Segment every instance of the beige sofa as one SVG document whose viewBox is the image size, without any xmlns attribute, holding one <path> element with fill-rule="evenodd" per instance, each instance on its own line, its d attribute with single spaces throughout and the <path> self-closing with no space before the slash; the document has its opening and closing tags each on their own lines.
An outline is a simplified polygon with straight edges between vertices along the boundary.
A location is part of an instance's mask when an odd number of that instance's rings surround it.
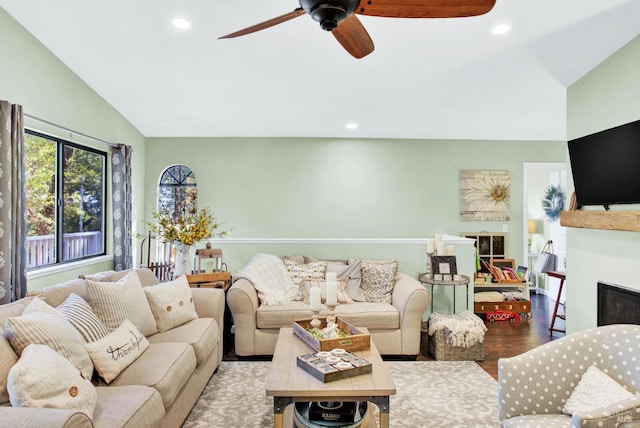
<svg viewBox="0 0 640 428">
<path fill-rule="evenodd" d="M 216 289 L 191 289 L 198 318 L 172 329 L 148 336 L 149 347 L 108 385 L 101 383 L 96 388 L 98 396 L 92 422 L 85 414 L 73 410 L 10 406 L 7 399 L 7 363 L 16 361 L 17 357 L 3 334 L 0 338 L 0 401 L 5 400 L 0 407 L 0 425 L 4 427 L 140 427 L 180 427 L 222 360 L 222 334 L 225 299 L 223 291 Z M 75 279 L 70 281 L 49 287 L 32 294 L 40 296 L 50 305 L 55 307 L 61 304 L 72 291 L 84 299 L 87 292 L 85 279 Z M 31 295 L 16 302 L 0 306 L 0 326 L 4 327 L 7 318 L 19 316 L 35 296 Z M 155 277 L 149 270 L 137 270 L 143 286 L 153 286 L 158 283 Z M 115 281 L 125 273 L 112 271 L 98 276 L 100 281 Z"/>
<path fill-rule="evenodd" d="M 340 304 L 335 308 L 336 316 L 354 326 L 368 328 L 371 338 L 382 355 L 401 356 L 412 358 L 418 355 L 420 348 L 421 326 L 422 317 L 430 302 L 430 296 L 427 290 L 415 279 L 403 273 L 397 272 L 392 294 L 392 303 L 377 303 L 358 301 L 346 304 Z M 235 353 L 239 356 L 273 355 L 280 327 L 291 327 L 294 320 L 309 319 L 312 315 L 308 304 L 298 301 L 280 305 L 261 305 L 256 288 L 247 279 L 238 278 L 227 292 L 227 303 L 233 316 L 235 335 Z M 326 311 L 322 310 L 320 316 L 326 316 Z"/>
</svg>

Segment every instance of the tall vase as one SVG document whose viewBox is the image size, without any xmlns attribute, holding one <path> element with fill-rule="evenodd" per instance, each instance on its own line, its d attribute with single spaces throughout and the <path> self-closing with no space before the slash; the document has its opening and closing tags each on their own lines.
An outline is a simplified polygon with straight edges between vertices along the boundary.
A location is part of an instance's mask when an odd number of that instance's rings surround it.
<svg viewBox="0 0 640 428">
<path fill-rule="evenodd" d="M 189 254 L 191 247 L 192 246 L 180 243 L 175 243 L 174 246 L 176 250 L 176 257 L 174 271 L 174 278 L 191 273 L 190 255 Z"/>
</svg>

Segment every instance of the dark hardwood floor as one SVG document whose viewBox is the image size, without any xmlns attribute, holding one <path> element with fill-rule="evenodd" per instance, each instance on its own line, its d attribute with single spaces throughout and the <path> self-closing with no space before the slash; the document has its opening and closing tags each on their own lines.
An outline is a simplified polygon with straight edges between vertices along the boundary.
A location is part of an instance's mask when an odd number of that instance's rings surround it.
<svg viewBox="0 0 640 428">
<path fill-rule="evenodd" d="M 563 336 L 565 334 L 556 332 L 550 335 L 549 328 L 553 311 L 553 305 L 546 296 L 531 294 L 532 308 L 532 319 L 524 321 L 506 321 L 484 322 L 488 329 L 485 335 L 484 349 L 485 360 L 477 363 L 497 380 L 498 376 L 498 370 L 497 363 L 499 358 L 514 356 Z M 419 355 L 418 360 L 434 360 L 431 356 Z M 556 320 L 556 327 L 564 327 L 564 320 Z M 564 310 L 560 306 L 559 313 Z"/>
<path fill-rule="evenodd" d="M 548 342 L 564 336 L 564 334 L 556 332 L 550 335 L 549 328 L 553 310 L 553 306 L 546 296 L 531 294 L 532 319 L 521 321 L 507 321 L 485 322 L 488 330 L 485 334 L 484 350 L 485 360 L 477 363 L 495 379 L 498 380 L 498 370 L 497 363 L 499 358 L 515 356 Z M 232 348 L 225 352 L 223 359 L 228 361 L 238 359 Z M 420 354 L 416 359 L 420 360 L 434 360 L 433 356 Z M 555 327 L 564 327 L 564 320 L 558 320 Z M 252 358 L 248 359 L 269 360 L 269 356 Z M 563 311 L 562 306 L 559 311 Z"/>
</svg>

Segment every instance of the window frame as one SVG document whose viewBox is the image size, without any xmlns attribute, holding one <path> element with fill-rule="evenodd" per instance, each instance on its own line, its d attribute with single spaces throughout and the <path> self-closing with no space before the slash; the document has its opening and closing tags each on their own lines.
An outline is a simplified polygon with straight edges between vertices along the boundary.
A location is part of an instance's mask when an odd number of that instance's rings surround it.
<svg viewBox="0 0 640 428">
<path fill-rule="evenodd" d="M 87 145 L 72 141 L 46 133 L 27 128 L 25 128 L 25 134 L 49 140 L 56 144 L 55 175 L 55 225 L 54 229 L 55 251 L 55 262 L 26 268 L 28 273 L 36 272 L 44 269 L 48 269 L 94 259 L 103 258 L 107 255 L 108 217 L 108 194 L 109 166 L 108 161 L 109 155 L 106 151 Z M 65 147 L 82 150 L 101 156 L 103 161 L 101 190 L 102 194 L 102 210 L 101 219 L 102 243 L 100 251 L 90 255 L 64 260 L 64 199 L 63 195 L 65 174 L 63 153 Z M 26 201 L 28 207 L 28 197 Z"/>
</svg>

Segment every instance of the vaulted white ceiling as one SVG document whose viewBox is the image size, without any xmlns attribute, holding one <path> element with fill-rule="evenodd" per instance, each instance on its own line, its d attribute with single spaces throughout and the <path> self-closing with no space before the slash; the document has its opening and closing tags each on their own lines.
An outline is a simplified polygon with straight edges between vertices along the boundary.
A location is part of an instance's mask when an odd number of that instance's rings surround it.
<svg viewBox="0 0 640 428">
<path fill-rule="evenodd" d="M 492 12 L 479 17 L 451 19 L 399 19 L 359 16 L 375 43 L 375 52 L 362 59 L 354 59 L 308 15 L 241 38 L 218 40 L 219 36 L 291 11 L 298 6 L 296 0 L 109 0 L 0 0 L 0 5 L 147 137 L 188 136 L 411 138 L 547 140 L 566 140 L 566 88 L 640 33 L 640 0 L 498 0 Z M 186 18 L 192 25 L 188 31 L 175 29 L 171 22 L 176 17 Z M 503 36 L 492 35 L 491 28 L 507 22 L 512 30 Z M 352 120 L 360 125 L 354 131 L 344 128 Z"/>
</svg>

